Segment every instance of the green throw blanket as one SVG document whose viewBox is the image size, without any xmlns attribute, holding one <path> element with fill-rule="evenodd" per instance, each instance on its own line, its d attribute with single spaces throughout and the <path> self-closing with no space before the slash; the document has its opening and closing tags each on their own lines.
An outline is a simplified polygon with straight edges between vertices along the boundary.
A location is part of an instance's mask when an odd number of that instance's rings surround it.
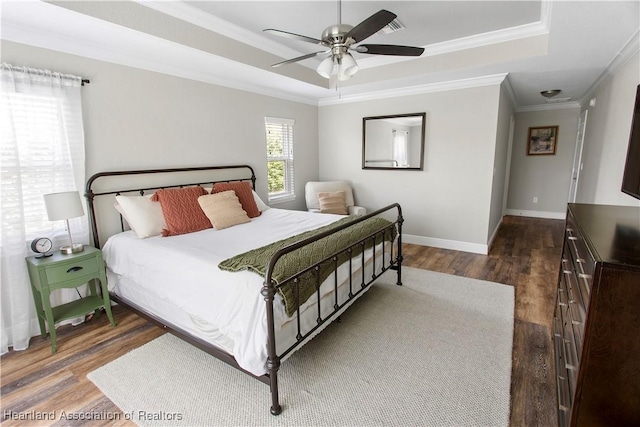
<svg viewBox="0 0 640 427">
<path fill-rule="evenodd" d="M 300 248 L 281 257 L 276 264 L 272 276 L 277 284 L 340 250 L 345 249 L 361 240 L 365 237 L 390 225 L 390 222 L 382 218 L 372 217 Z M 275 252 L 284 247 L 345 223 L 353 221 L 358 218 L 350 216 L 333 223 L 238 255 L 221 262 L 218 266 L 221 270 L 235 272 L 245 270 L 250 270 L 265 277 L 268 263 Z M 333 262 L 330 260 L 321 264 L 319 274 L 321 279 L 317 282 L 313 270 L 300 276 L 299 292 L 299 303 L 303 303 L 317 290 L 316 283 L 321 284 L 334 270 Z M 298 306 L 295 294 L 295 285 L 293 279 L 277 289 L 284 301 L 287 314 L 291 317 L 296 311 Z M 389 242 L 395 238 L 397 233 L 396 227 L 385 230 L 385 241 Z M 348 260 L 350 255 L 346 252 L 338 254 L 338 265 Z M 356 245 L 352 250 L 352 257 L 362 253 L 362 245 Z M 364 247 L 369 248 L 373 246 L 373 238 L 368 238 Z M 378 233 L 375 240 L 376 245 L 382 243 L 382 233 Z"/>
</svg>

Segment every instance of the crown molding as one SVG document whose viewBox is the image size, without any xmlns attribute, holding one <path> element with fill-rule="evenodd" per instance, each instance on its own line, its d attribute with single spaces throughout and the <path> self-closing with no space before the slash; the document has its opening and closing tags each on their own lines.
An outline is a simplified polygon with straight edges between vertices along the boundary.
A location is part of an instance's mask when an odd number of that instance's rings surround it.
<svg viewBox="0 0 640 427">
<path fill-rule="evenodd" d="M 7 14 L 3 12 L 2 39 L 14 42 L 107 62 L 203 82 L 277 98 L 317 106 L 318 93 L 324 92 L 310 84 L 253 67 L 160 38 L 122 27 L 117 27 L 121 31 L 109 32 L 115 27 L 99 19 L 82 16 L 84 25 L 90 20 L 95 33 L 111 35 L 107 40 L 97 38 L 77 37 L 70 23 L 66 28 L 66 32 L 53 32 L 47 28 L 39 28 L 37 23 L 32 26 L 8 19 Z M 43 2 L 30 2 L 32 7 L 24 12 L 32 15 L 45 14 L 52 19 L 61 19 L 78 14 Z M 224 78 L 209 71 L 218 69 L 228 70 L 233 69 L 234 73 L 227 73 Z M 308 96 L 299 95 L 307 91 L 311 94 Z M 264 84 L 255 84 L 251 82 L 259 82 Z"/>
<path fill-rule="evenodd" d="M 637 54 L 640 52 L 640 29 L 634 33 L 634 34 L 614 57 L 602 73 L 596 80 L 582 97 L 577 101 L 582 105 L 586 105 L 595 94 L 601 85 L 612 77 Z"/>
<path fill-rule="evenodd" d="M 498 30 L 425 46 L 425 53 L 419 57 L 372 56 L 367 58 L 358 58 L 358 66 L 362 69 L 370 68 L 432 56 L 499 43 L 506 42 L 539 35 L 548 34 L 552 0 L 542 0 L 540 21 L 509 28 Z M 139 4 L 157 11 L 230 38 L 251 46 L 259 46 L 263 50 L 283 58 L 296 57 L 305 53 L 283 45 L 269 38 L 248 30 L 189 5 L 183 1 L 132 0 Z M 318 64 L 301 62 L 300 65 L 315 69 Z"/>
<path fill-rule="evenodd" d="M 358 58 L 358 66 L 362 69 L 370 68 L 395 63 L 413 60 L 420 58 L 445 54 L 458 51 L 517 40 L 525 38 L 548 34 L 550 27 L 552 0 L 543 0 L 541 3 L 541 10 L 540 21 L 513 27 L 493 31 L 424 46 L 425 52 L 419 57 L 392 57 L 378 56 L 362 59 Z"/>
<path fill-rule="evenodd" d="M 518 103 L 516 95 L 510 80 L 509 76 L 507 75 L 504 80 L 502 84 L 503 89 L 504 88 L 511 103 L 512 108 L 516 111 L 518 107 Z"/>
<path fill-rule="evenodd" d="M 260 46 L 260 49 L 278 56 L 285 58 L 303 55 L 304 53 L 281 44 L 269 38 L 245 29 L 211 14 L 209 14 L 182 1 L 133 0 L 131 0 L 141 5 L 221 35 L 251 46 Z"/>
<path fill-rule="evenodd" d="M 420 85 L 400 88 L 366 92 L 361 94 L 341 95 L 334 97 L 319 99 L 318 106 L 325 106 L 356 102 L 408 96 L 436 92 L 464 89 L 499 84 L 503 82 L 508 74 L 505 73 L 480 77 Z"/>
</svg>

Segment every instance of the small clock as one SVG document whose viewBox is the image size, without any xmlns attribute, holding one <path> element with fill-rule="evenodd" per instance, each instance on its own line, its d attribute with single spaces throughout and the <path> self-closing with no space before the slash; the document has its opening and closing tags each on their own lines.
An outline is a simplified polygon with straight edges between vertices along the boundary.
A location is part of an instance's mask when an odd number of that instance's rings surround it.
<svg viewBox="0 0 640 427">
<path fill-rule="evenodd" d="M 40 255 L 36 255 L 36 258 L 41 258 L 51 256 L 52 254 L 51 250 L 53 246 L 52 242 L 49 238 L 43 237 L 34 239 L 31 243 L 31 250 Z"/>
</svg>

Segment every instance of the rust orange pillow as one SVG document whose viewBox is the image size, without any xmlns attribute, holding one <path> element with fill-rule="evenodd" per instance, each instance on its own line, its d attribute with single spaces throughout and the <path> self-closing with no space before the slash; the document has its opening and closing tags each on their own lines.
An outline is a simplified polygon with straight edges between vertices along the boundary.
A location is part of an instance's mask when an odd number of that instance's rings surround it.
<svg viewBox="0 0 640 427">
<path fill-rule="evenodd" d="M 190 233 L 206 229 L 212 227 L 211 223 L 202 210 L 198 202 L 198 197 L 208 193 L 202 187 L 196 186 L 197 187 L 175 188 L 157 190 L 151 200 L 160 202 L 167 227 L 162 232 L 163 237 Z"/>
<path fill-rule="evenodd" d="M 242 206 L 242 208 L 247 214 L 249 218 L 254 218 L 260 216 L 261 212 L 258 208 L 253 195 L 251 184 L 246 181 L 241 182 L 221 183 L 215 183 L 212 190 L 212 194 L 230 190 L 234 190 Z"/>
</svg>

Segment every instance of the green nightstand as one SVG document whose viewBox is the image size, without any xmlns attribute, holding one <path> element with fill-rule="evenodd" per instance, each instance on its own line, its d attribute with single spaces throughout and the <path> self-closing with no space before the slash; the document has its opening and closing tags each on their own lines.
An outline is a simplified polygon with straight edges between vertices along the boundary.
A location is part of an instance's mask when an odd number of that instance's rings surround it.
<svg viewBox="0 0 640 427">
<path fill-rule="evenodd" d="M 78 317 L 103 307 L 106 312 L 112 326 L 116 326 L 112 315 L 104 263 L 101 250 L 86 245 L 84 251 L 74 254 L 66 255 L 56 252 L 51 256 L 45 258 L 27 257 L 26 260 L 42 337 L 46 337 L 45 320 L 48 324 L 52 353 L 57 351 L 55 324 L 61 321 Z M 89 295 L 81 299 L 51 308 L 50 299 L 51 291 L 62 288 L 76 288 L 88 282 Z M 94 279 L 100 280 L 101 296 L 96 292 L 96 284 Z"/>
</svg>

